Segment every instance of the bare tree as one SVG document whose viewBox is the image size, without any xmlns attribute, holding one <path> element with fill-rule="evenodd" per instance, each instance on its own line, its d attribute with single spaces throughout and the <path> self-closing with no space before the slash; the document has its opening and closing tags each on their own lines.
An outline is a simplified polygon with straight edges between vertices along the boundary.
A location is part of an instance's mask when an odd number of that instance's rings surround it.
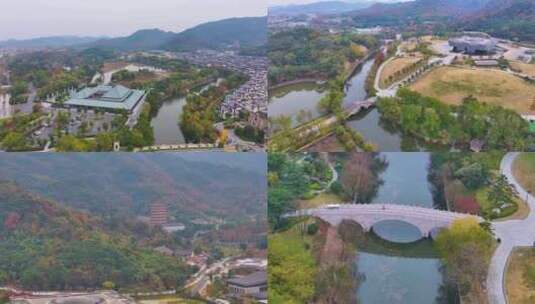
<svg viewBox="0 0 535 304">
<path fill-rule="evenodd" d="M 349 156 L 345 164 L 341 177 L 341 182 L 344 189 L 351 198 L 352 204 L 363 203 L 362 199 L 369 190 L 373 187 L 374 180 L 374 176 L 372 169 L 373 155 L 368 153 L 358 153 L 354 152 L 349 154 Z"/>
</svg>

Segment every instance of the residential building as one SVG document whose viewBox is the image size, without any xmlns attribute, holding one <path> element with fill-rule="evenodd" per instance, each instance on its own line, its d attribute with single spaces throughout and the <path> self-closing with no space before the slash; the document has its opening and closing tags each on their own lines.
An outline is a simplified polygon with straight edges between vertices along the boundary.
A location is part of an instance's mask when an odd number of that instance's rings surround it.
<svg viewBox="0 0 535 304">
<path fill-rule="evenodd" d="M 231 278 L 227 280 L 227 284 L 229 292 L 231 296 L 236 298 L 247 297 L 252 297 L 258 300 L 263 300 L 267 299 L 267 271 L 261 271 L 255 272 L 245 276 Z"/>
</svg>

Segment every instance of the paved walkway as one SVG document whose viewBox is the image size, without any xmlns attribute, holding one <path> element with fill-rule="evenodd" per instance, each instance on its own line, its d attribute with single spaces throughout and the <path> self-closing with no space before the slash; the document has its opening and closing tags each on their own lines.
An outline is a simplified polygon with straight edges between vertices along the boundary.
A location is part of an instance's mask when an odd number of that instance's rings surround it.
<svg viewBox="0 0 535 304">
<path fill-rule="evenodd" d="M 514 161 L 520 153 L 508 153 L 502 160 L 500 169 L 502 174 L 504 174 L 508 180 L 517 190 L 521 199 L 527 199 L 530 210 L 529 216 L 523 220 L 514 220 L 498 222 L 493 222 L 493 227 L 496 235 L 501 241 L 492 258 L 487 279 L 487 287 L 489 300 L 489 304 L 507 304 L 504 280 L 508 258 L 515 247 L 532 246 L 535 241 L 535 198 L 526 191 L 518 182 L 513 175 L 512 170 Z"/>
</svg>

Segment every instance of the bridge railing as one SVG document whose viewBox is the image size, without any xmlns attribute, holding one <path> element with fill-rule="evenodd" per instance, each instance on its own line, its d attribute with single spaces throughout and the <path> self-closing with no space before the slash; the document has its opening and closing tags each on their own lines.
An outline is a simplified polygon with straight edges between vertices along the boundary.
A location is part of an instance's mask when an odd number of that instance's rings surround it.
<svg viewBox="0 0 535 304">
<path fill-rule="evenodd" d="M 443 210 L 428 208 L 417 205 L 384 204 L 377 203 L 375 204 L 341 204 L 335 208 L 325 208 L 327 207 L 298 210 L 293 212 L 285 213 L 282 217 L 287 217 L 308 216 L 312 215 L 316 212 L 328 211 L 330 213 L 339 213 L 335 211 L 342 211 L 357 210 L 374 212 L 398 210 L 409 211 L 416 215 L 430 216 L 433 214 L 440 214 L 445 216 L 462 218 L 469 217 L 474 217 L 481 221 L 484 219 L 479 216 L 467 213 L 463 213 L 452 211 Z"/>
</svg>

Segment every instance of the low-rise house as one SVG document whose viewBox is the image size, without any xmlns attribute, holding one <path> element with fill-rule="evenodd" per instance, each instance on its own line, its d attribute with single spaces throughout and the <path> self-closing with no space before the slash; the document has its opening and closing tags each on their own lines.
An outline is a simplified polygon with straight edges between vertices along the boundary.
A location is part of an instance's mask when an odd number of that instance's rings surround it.
<svg viewBox="0 0 535 304">
<path fill-rule="evenodd" d="M 227 280 L 227 284 L 229 292 L 231 296 L 236 298 L 247 297 L 251 297 L 257 300 L 263 300 L 267 299 L 267 271 L 258 271 L 245 276 L 239 277 L 234 277 Z"/>
</svg>

